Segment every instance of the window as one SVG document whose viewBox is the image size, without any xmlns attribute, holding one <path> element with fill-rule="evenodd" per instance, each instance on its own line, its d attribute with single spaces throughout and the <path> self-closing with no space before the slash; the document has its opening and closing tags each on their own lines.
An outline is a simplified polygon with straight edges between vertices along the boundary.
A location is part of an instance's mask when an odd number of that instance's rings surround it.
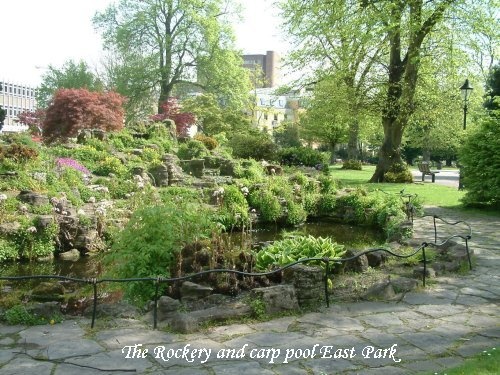
<svg viewBox="0 0 500 375">
<path fill-rule="evenodd" d="M 266 112 L 264 115 L 264 120 L 268 120 L 268 115 Z"/>
<path fill-rule="evenodd" d="M 278 121 L 278 114 L 275 113 L 274 116 L 274 121 Z"/>
<path fill-rule="evenodd" d="M 288 114 L 285 113 L 284 116 L 284 120 L 287 120 L 288 118 Z"/>
</svg>

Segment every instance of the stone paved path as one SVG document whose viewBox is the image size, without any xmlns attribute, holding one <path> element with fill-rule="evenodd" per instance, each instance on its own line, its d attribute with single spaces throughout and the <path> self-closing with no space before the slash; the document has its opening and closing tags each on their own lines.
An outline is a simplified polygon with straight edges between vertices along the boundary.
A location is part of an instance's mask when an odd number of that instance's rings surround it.
<svg viewBox="0 0 500 375">
<path fill-rule="evenodd" d="M 466 358 L 493 347 L 500 349 L 500 324 L 498 304 L 500 297 L 500 221 L 476 214 L 465 217 L 474 228 L 471 245 L 476 255 L 475 269 L 465 276 L 441 277 L 424 291 L 408 293 L 401 302 L 368 302 L 335 304 L 328 308 L 299 317 L 286 317 L 259 324 L 237 324 L 213 328 L 206 332 L 186 335 L 173 334 L 154 330 L 138 321 L 115 321 L 116 327 L 91 331 L 89 320 L 72 320 L 51 326 L 0 326 L 0 374 L 46 375 L 127 374 L 132 373 L 210 375 L 217 374 L 274 375 L 345 374 L 409 374 L 425 372 L 442 372 L 446 369 L 460 364 Z M 419 239 L 432 228 L 431 222 L 418 219 L 415 224 Z M 457 214 L 435 209 L 430 211 L 445 217 L 457 218 Z M 226 359 L 216 357 L 222 353 L 229 355 Z M 143 359 L 144 351 L 134 349 L 149 350 Z"/>
</svg>

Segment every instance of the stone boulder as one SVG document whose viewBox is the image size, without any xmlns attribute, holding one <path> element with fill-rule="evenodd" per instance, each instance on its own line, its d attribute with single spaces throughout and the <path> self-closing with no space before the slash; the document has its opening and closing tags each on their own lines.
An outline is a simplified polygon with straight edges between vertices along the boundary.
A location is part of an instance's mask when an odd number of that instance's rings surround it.
<svg viewBox="0 0 500 375">
<path fill-rule="evenodd" d="M 348 249 L 343 257 L 344 259 L 349 258 L 355 257 L 354 259 L 344 262 L 345 264 L 344 269 L 348 271 L 359 272 L 357 273 L 362 273 L 367 271 L 369 267 L 369 262 L 366 254 L 358 255 L 363 252 L 361 251 L 350 249 Z"/>
<path fill-rule="evenodd" d="M 53 318 L 61 315 L 60 304 L 61 303 L 53 301 L 51 302 L 35 303 L 27 306 L 26 309 L 28 312 L 36 316 L 43 318 L 48 321 Z"/>
<path fill-rule="evenodd" d="M 64 252 L 59 254 L 59 258 L 66 261 L 77 261 L 80 257 L 80 253 L 77 249 L 73 249 L 66 252 Z"/>
<path fill-rule="evenodd" d="M 40 194 L 32 191 L 26 190 L 24 190 L 20 192 L 20 194 L 16 197 L 21 201 L 30 204 L 34 206 L 39 206 L 48 205 L 49 203 L 49 199 L 46 195 Z"/>
<path fill-rule="evenodd" d="M 193 159 L 191 160 L 182 160 L 180 161 L 180 165 L 184 173 L 191 175 L 195 177 L 199 178 L 203 177 L 204 173 L 205 166 L 204 163 L 204 159 Z"/>
<path fill-rule="evenodd" d="M 397 296 L 393 286 L 389 279 L 381 282 L 376 283 L 370 287 L 368 289 L 364 295 L 363 299 L 372 301 L 377 300 L 384 300 L 382 301 L 394 300 Z"/>
<path fill-rule="evenodd" d="M 169 170 L 167 165 L 158 165 L 150 169 L 150 172 L 153 177 L 153 182 L 156 187 L 165 187 L 169 185 Z"/>
<path fill-rule="evenodd" d="M 158 315 L 158 321 L 162 321 L 171 318 L 177 313 L 181 306 L 180 301 L 167 296 L 161 296 L 158 301 L 157 311 Z"/>
<path fill-rule="evenodd" d="M 4 223 L 0 224 L 0 234 L 3 238 L 5 235 L 5 237 L 13 235 L 17 233 L 17 231 L 21 229 L 22 225 L 18 222 L 7 222 L 9 223 Z"/>
<path fill-rule="evenodd" d="M 136 307 L 122 301 L 114 303 L 98 303 L 96 307 L 96 317 L 99 318 L 107 317 L 112 318 L 137 319 L 141 316 L 140 310 Z M 91 317 L 93 313 L 93 306 L 91 305 L 84 310 L 84 316 Z"/>
<path fill-rule="evenodd" d="M 283 270 L 283 281 L 286 283 L 294 286 L 299 306 L 304 307 L 304 306 L 313 305 L 320 301 L 324 300 L 324 270 L 320 267 L 315 267 L 298 264 Z"/>
<path fill-rule="evenodd" d="M 298 302 L 294 287 L 291 285 L 283 284 L 261 288 L 256 288 L 251 291 L 251 297 L 259 299 L 264 303 L 266 312 L 268 314 L 274 314 L 286 311 L 298 310 L 299 308 Z"/>
<path fill-rule="evenodd" d="M 388 253 L 380 250 L 379 251 L 375 251 L 370 253 L 368 253 L 365 255 L 367 259 L 369 267 L 379 267 L 383 264 L 385 263 L 388 258 Z"/>
<path fill-rule="evenodd" d="M 188 281 L 184 281 L 180 289 L 181 299 L 201 299 L 213 293 L 213 288 L 206 286 L 201 285 Z"/>
</svg>

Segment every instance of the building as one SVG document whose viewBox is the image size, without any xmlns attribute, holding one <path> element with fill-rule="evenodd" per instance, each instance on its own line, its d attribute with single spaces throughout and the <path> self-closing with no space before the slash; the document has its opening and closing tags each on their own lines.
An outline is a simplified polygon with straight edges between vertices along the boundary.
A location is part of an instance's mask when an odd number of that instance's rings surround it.
<svg viewBox="0 0 500 375">
<path fill-rule="evenodd" d="M 251 71 L 250 75 L 252 79 L 254 87 L 259 88 L 269 88 L 278 86 L 280 82 L 280 56 L 274 51 L 267 51 L 265 55 L 259 54 L 243 55 L 243 67 Z"/>
<path fill-rule="evenodd" d="M 34 111 L 36 108 L 36 103 L 35 96 L 36 92 L 35 88 L 30 87 L 26 85 L 10 83 L 4 81 L 0 81 L 0 105 L 6 112 L 3 128 L 0 130 L 3 132 L 17 132 L 26 130 L 28 126 L 17 124 L 17 115 L 25 111 Z"/>
<path fill-rule="evenodd" d="M 262 130 L 265 130 L 271 133 L 284 122 L 294 122 L 298 121 L 301 112 L 304 111 L 307 99 L 307 93 L 304 89 L 278 95 L 274 93 L 274 89 L 268 88 L 257 88 L 251 93 L 255 96 L 252 110 L 253 122 L 255 126 Z"/>
</svg>

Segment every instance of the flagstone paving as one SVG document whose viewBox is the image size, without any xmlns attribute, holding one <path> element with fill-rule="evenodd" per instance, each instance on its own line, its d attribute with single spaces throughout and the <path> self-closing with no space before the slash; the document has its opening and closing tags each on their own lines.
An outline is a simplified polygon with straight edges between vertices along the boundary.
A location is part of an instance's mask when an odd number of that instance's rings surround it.
<svg viewBox="0 0 500 375">
<path fill-rule="evenodd" d="M 469 246 L 476 252 L 474 269 L 465 275 L 439 277 L 424 290 L 409 293 L 399 302 L 366 302 L 333 304 L 328 308 L 301 316 L 279 318 L 272 321 L 252 324 L 237 324 L 211 328 L 199 333 L 182 335 L 154 330 L 144 322 L 128 320 L 113 321 L 114 328 L 90 329 L 89 319 L 66 320 L 60 324 L 34 327 L 0 325 L 0 374 L 46 375 L 126 374 L 135 373 L 145 374 L 208 375 L 237 374 L 253 375 L 368 374 L 414 374 L 424 372 L 440 372 L 460 364 L 467 358 L 494 347 L 500 350 L 500 322 L 498 305 L 500 298 L 500 222 L 487 216 L 450 212 L 432 207 L 429 212 L 446 218 L 465 219 L 472 225 L 473 235 Z M 432 221 L 418 218 L 415 222 L 416 237 L 432 239 Z"/>
</svg>

